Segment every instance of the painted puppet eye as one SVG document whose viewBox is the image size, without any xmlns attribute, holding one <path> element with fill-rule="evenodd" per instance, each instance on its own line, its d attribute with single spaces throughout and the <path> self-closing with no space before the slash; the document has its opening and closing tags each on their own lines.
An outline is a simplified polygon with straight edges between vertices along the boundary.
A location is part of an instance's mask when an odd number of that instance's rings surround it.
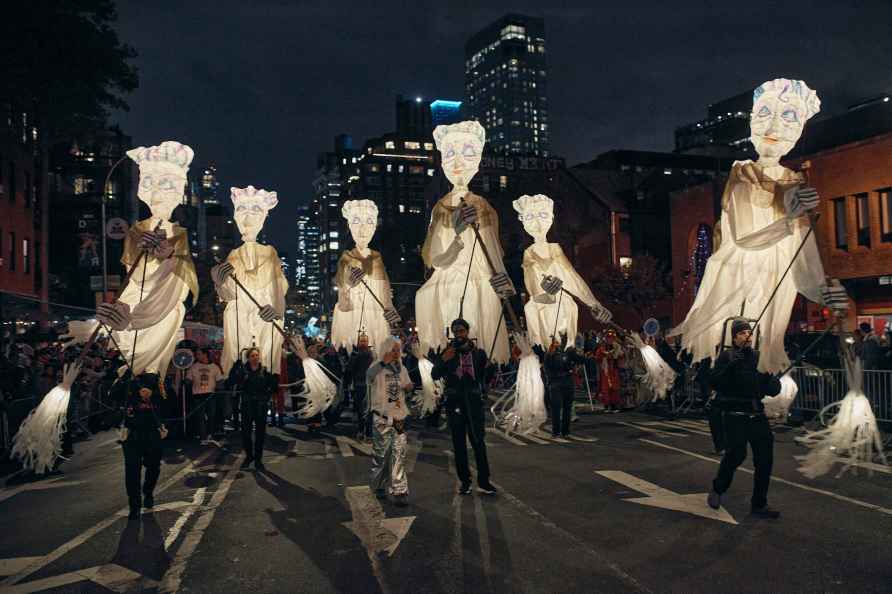
<svg viewBox="0 0 892 594">
<path fill-rule="evenodd" d="M 799 121 L 798 115 L 795 110 L 791 109 L 786 109 L 781 115 L 782 119 L 787 122 L 794 123 L 798 123 Z"/>
<path fill-rule="evenodd" d="M 758 111 L 757 116 L 760 117 L 766 117 L 771 115 L 771 110 L 766 106 L 764 106 Z"/>
<path fill-rule="evenodd" d="M 449 148 L 446 153 L 444 158 L 448 160 L 449 159 L 451 159 L 455 157 L 455 153 L 453 149 Z"/>
<path fill-rule="evenodd" d="M 464 146 L 463 151 L 463 156 L 466 157 L 472 157 L 476 156 L 476 151 L 474 146 L 468 144 Z"/>
<path fill-rule="evenodd" d="M 143 176 L 140 182 L 140 186 L 144 188 L 149 188 L 153 185 L 153 181 L 151 176 Z"/>
<path fill-rule="evenodd" d="M 168 179 L 162 179 L 162 180 L 159 185 L 159 188 L 166 191 L 167 190 L 172 190 L 174 187 L 172 181 Z"/>
</svg>

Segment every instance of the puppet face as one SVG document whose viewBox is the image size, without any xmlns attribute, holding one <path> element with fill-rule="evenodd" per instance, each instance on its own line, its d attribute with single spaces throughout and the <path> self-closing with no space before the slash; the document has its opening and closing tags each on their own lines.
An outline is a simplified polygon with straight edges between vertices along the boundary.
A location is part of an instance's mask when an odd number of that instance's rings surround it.
<svg viewBox="0 0 892 594">
<path fill-rule="evenodd" d="M 807 117 L 806 107 L 802 102 L 795 99 L 790 99 L 790 93 L 783 93 L 765 92 L 755 100 L 751 114 L 751 141 L 760 157 L 774 160 L 779 159 L 791 151 L 800 137 Z"/>
<path fill-rule="evenodd" d="M 268 211 L 257 202 L 244 201 L 239 203 L 235 208 L 234 218 L 244 241 L 256 241 L 256 238 L 262 228 L 267 217 Z"/>
<path fill-rule="evenodd" d="M 371 209 L 354 209 L 351 213 L 348 219 L 348 224 L 351 235 L 357 247 L 362 248 L 366 248 L 369 244 L 375 232 L 377 225 L 377 213 Z"/>
<path fill-rule="evenodd" d="M 169 221 L 173 210 L 182 202 L 186 179 L 181 170 L 177 170 L 162 163 L 143 162 L 140 166 L 140 178 L 138 190 L 138 197 L 150 208 L 153 218 L 158 218 L 164 221 Z"/>
<path fill-rule="evenodd" d="M 447 178 L 454 186 L 466 188 L 479 169 L 484 144 L 474 135 L 463 132 L 452 132 L 443 137 L 438 144 L 442 159 L 442 168 Z"/>
<path fill-rule="evenodd" d="M 522 222 L 525 231 L 537 241 L 541 241 L 545 240 L 547 234 L 553 223 L 553 211 L 544 203 L 532 205 L 517 216 Z"/>
</svg>

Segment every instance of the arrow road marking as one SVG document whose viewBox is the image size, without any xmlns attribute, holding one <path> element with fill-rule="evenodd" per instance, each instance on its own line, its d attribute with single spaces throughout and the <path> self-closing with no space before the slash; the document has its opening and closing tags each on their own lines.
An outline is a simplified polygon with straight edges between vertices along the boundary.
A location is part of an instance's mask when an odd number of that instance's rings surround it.
<svg viewBox="0 0 892 594">
<path fill-rule="evenodd" d="M 380 503 L 375 497 L 368 486 L 355 486 L 346 488 L 346 495 L 353 517 L 353 521 L 342 523 L 360 539 L 366 548 L 370 558 L 376 557 L 386 552 L 388 557 L 392 556 L 395 551 L 408 532 L 416 516 L 410 516 L 398 518 L 387 518 Z"/>
<path fill-rule="evenodd" d="M 28 594 L 49 589 L 55 589 L 84 581 L 89 581 L 116 592 L 136 592 L 157 587 L 157 582 L 129 569 L 116 564 L 106 564 L 47 578 L 32 581 L 0 589 L 3 594 Z"/>
<path fill-rule="evenodd" d="M 60 477 L 47 480 L 24 484 L 17 486 L 4 489 L 0 492 L 0 502 L 4 501 L 24 491 L 31 491 L 51 489 L 78 485 L 85 481 L 62 481 Z"/>
<path fill-rule="evenodd" d="M 722 507 L 715 511 L 706 504 L 707 493 L 700 493 L 683 495 L 661 487 L 629 474 L 621 471 L 596 471 L 597 474 L 637 491 L 645 494 L 646 497 L 627 499 L 622 500 L 648 506 L 679 511 L 731 524 L 737 525 L 736 520 Z"/>
</svg>

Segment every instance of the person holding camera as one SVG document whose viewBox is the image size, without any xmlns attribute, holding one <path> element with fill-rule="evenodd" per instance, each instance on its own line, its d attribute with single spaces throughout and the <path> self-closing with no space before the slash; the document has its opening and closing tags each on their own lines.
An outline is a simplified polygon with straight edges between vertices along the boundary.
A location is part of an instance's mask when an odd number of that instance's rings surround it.
<svg viewBox="0 0 892 594">
<path fill-rule="evenodd" d="M 392 336 L 386 338 L 379 347 L 380 359 L 371 365 L 366 372 L 366 381 L 371 387 L 370 408 L 372 416 L 373 462 L 369 484 L 379 499 L 385 499 L 388 488 L 398 507 L 407 505 L 408 488 L 406 462 L 407 452 L 407 437 L 405 429 L 405 422 L 408 412 L 404 394 L 414 388 L 405 367 L 401 363 L 401 341 Z"/>
<path fill-rule="evenodd" d="M 123 427 L 121 431 L 121 441 L 125 462 L 125 485 L 129 501 L 129 520 L 139 519 L 141 506 L 150 509 L 154 506 L 153 493 L 160 474 L 160 465 L 162 454 L 162 441 L 167 435 L 167 430 L 160 417 L 160 404 L 164 394 L 158 374 L 144 373 L 131 382 L 124 409 Z M 144 479 L 141 472 L 144 466 L 146 470 Z"/>
<path fill-rule="evenodd" d="M 265 470 L 262 458 L 267 422 L 267 415 L 270 399 L 278 388 L 278 376 L 265 369 L 261 362 L 261 354 L 259 349 L 253 347 L 248 350 L 247 363 L 243 366 L 233 366 L 231 373 L 241 394 L 241 424 L 243 448 L 246 457 L 241 466 L 245 470 L 253 462 L 257 470 Z"/>
<path fill-rule="evenodd" d="M 720 354 L 710 374 L 710 381 L 717 393 L 714 405 L 720 410 L 725 452 L 708 498 L 708 505 L 714 509 L 719 509 L 721 505 L 721 496 L 729 489 L 737 467 L 746 459 L 748 443 L 753 451 L 754 483 L 751 504 L 751 512 L 755 517 L 777 519 L 781 513 L 767 506 L 767 497 L 773 462 L 773 435 L 764 411 L 762 397 L 778 395 L 781 388 L 780 380 L 771 374 L 757 372 L 758 355 L 752 348 L 752 328 L 746 320 L 737 318 L 731 324 L 732 346 Z"/>
<path fill-rule="evenodd" d="M 469 338 L 469 323 L 460 318 L 452 322 L 451 327 L 454 337 L 446 350 L 442 352 L 432 371 L 433 380 L 443 379 L 445 384 L 443 397 L 452 437 L 457 474 L 461 484 L 459 493 L 463 495 L 472 492 L 466 440 L 470 438 L 476 460 L 478 489 L 483 493 L 496 494 L 497 490 L 490 482 L 490 474 L 484 437 L 484 387 L 487 382 L 487 373 L 491 366 L 485 352 L 476 348 Z"/>
</svg>

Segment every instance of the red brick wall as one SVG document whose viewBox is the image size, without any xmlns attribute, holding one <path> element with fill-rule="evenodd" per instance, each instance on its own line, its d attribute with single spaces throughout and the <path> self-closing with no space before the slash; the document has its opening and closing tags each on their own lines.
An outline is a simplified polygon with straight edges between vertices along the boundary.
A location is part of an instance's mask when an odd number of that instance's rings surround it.
<svg viewBox="0 0 892 594">
<path fill-rule="evenodd" d="M 26 192 L 31 191 L 26 185 L 26 179 L 33 185 L 35 181 L 34 161 L 27 152 L 10 143 L 0 142 L 0 168 L 2 168 L 2 180 L 3 192 L 0 196 L 0 240 L 2 260 L 0 267 L 0 290 L 37 297 L 45 297 L 45 287 L 41 295 L 35 292 L 36 244 L 40 242 L 43 253 L 41 257 L 41 267 L 46 271 L 46 241 L 34 227 L 34 209 L 25 205 Z M 23 249 L 23 240 L 28 240 L 29 248 L 30 269 L 26 273 Z M 15 233 L 15 270 L 12 270 L 12 251 L 11 247 L 12 233 Z M 12 176 L 11 167 L 15 166 L 15 196 L 11 197 Z"/>
</svg>

